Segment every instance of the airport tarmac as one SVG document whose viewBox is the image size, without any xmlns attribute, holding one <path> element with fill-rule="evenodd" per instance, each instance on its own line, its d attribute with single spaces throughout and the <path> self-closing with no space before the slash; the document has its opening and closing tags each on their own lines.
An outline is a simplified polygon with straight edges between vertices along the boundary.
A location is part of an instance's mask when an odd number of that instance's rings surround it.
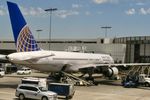
<svg viewBox="0 0 150 100">
<path fill-rule="evenodd" d="M 88 86 L 90 87 L 84 86 L 76 86 L 75 89 L 76 90 L 75 93 L 74 98 L 73 96 L 72 100 L 150 100 L 150 88 L 141 87 L 139 88 L 125 88 L 120 85 L 120 81 L 113 82 L 111 81 L 103 81 L 97 86 Z M 17 86 L 20 82 L 21 77 L 25 77 L 21 75 L 11 74 L 13 75 L 6 75 L 5 77 L 1 78 L 0 79 L 0 100 L 18 100 L 15 96 L 15 90 Z M 43 77 L 47 76 L 47 74 L 33 73 L 32 76 L 36 76 Z M 63 100 L 62 97 L 61 99 L 57 99 L 59 100 Z M 29 76 L 28 74 L 27 76 Z"/>
</svg>

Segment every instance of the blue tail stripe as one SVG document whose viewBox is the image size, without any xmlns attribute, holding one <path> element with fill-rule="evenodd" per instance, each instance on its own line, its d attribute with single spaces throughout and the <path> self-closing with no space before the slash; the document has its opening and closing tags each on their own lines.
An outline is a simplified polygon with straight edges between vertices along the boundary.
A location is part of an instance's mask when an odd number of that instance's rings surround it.
<svg viewBox="0 0 150 100">
<path fill-rule="evenodd" d="M 22 29 L 26 24 L 26 22 L 22 14 L 21 13 L 21 12 L 18 7 L 15 3 L 9 2 L 7 1 L 8 8 L 11 22 L 13 33 L 15 33 L 17 34 L 14 34 L 15 42 L 17 42 L 17 38 L 19 34 Z"/>
<path fill-rule="evenodd" d="M 12 28 L 14 34 L 15 44 L 16 42 L 16 47 L 18 52 L 31 51 L 36 51 L 40 50 L 40 49 L 37 44 L 28 26 L 27 25 L 27 24 L 18 6 L 17 5 L 17 4 L 11 2 L 7 2 L 9 13 L 11 22 Z"/>
</svg>

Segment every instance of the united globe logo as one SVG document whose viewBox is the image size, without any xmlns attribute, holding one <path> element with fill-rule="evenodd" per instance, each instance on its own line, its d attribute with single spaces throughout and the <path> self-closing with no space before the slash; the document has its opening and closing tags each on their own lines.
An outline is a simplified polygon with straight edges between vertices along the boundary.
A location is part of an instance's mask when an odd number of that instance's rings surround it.
<svg viewBox="0 0 150 100">
<path fill-rule="evenodd" d="M 28 26 L 25 26 L 21 31 L 18 37 L 17 42 L 17 52 L 23 52 L 32 51 L 36 51 L 40 50 L 40 49 L 37 44 Z"/>
</svg>

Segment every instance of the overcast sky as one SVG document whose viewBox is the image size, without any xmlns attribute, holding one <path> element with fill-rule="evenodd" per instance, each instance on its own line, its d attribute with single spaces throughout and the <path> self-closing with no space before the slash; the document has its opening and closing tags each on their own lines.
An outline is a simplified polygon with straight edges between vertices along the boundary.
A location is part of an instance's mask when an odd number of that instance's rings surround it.
<svg viewBox="0 0 150 100">
<path fill-rule="evenodd" d="M 102 26 L 110 26 L 113 28 L 109 30 L 108 31 L 108 37 L 113 37 L 136 36 L 149 36 L 150 34 L 150 0 L 9 0 L 16 3 L 19 5 L 19 6 L 24 15 L 27 22 L 30 27 L 33 34 L 34 34 L 35 38 L 37 38 L 38 34 L 36 31 L 38 29 L 42 29 L 43 31 L 39 33 L 40 34 L 40 38 L 46 38 L 48 37 L 49 29 L 49 15 L 47 12 L 43 11 L 48 8 L 57 8 L 58 10 L 54 12 L 53 11 L 52 20 L 52 38 L 72 38 L 76 39 L 83 38 L 93 38 L 104 37 L 105 33 L 104 29 L 101 29 Z M 0 39 L 12 39 L 13 37 L 6 3 L 6 0 L 0 0 Z"/>
</svg>

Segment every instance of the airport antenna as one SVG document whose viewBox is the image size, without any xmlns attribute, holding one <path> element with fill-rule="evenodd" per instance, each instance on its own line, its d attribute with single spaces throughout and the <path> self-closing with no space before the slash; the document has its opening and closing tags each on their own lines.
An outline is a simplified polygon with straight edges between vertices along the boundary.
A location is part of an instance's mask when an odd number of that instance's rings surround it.
<svg viewBox="0 0 150 100">
<path fill-rule="evenodd" d="M 51 28 L 52 18 L 52 12 L 57 10 L 57 8 L 49 8 L 44 10 L 47 12 L 49 12 L 50 16 L 50 23 L 49 36 L 49 49 L 50 51 L 51 39 L 51 30 L 52 32 Z"/>
<path fill-rule="evenodd" d="M 104 26 L 100 28 L 105 29 L 105 39 L 107 36 L 107 30 L 113 28 L 109 26 Z"/>
</svg>

